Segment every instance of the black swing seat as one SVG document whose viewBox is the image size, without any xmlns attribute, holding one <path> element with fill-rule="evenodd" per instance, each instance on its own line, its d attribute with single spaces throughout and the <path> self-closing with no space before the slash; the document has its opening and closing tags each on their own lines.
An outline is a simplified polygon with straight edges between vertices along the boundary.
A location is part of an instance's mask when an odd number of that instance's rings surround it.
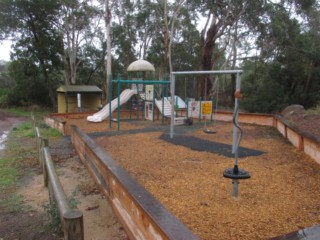
<svg viewBox="0 0 320 240">
<path fill-rule="evenodd" d="M 214 134 L 218 132 L 215 130 L 211 130 L 207 128 L 203 130 L 203 132 L 209 134 Z"/>
<path fill-rule="evenodd" d="M 234 180 L 241 179 L 247 179 L 251 177 L 249 173 L 242 169 L 237 169 L 236 173 L 234 168 L 229 168 L 224 171 L 223 175 L 225 178 L 236 179 Z"/>
</svg>

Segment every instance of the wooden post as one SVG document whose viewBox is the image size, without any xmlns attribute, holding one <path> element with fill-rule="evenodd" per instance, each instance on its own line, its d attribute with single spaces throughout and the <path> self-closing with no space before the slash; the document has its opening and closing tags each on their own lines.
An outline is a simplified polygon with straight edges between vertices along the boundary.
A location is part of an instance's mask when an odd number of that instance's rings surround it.
<svg viewBox="0 0 320 240">
<path fill-rule="evenodd" d="M 72 210 L 68 211 L 63 214 L 64 222 L 63 229 L 64 235 L 64 239 L 67 240 L 84 240 L 83 215 L 81 211 L 77 210 Z"/>
<path fill-rule="evenodd" d="M 47 187 L 48 187 L 48 173 L 44 159 L 45 155 L 44 157 L 44 150 L 43 150 L 44 148 L 49 146 L 48 141 L 48 139 L 46 139 L 42 138 L 41 141 L 41 154 L 42 152 L 41 156 L 40 165 L 42 167 L 44 182 L 44 186 Z"/>
</svg>

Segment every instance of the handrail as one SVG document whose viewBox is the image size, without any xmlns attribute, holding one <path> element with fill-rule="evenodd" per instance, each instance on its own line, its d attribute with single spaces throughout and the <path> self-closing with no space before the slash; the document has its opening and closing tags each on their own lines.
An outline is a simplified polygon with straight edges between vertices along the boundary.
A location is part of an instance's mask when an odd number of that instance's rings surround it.
<svg viewBox="0 0 320 240">
<path fill-rule="evenodd" d="M 48 186 L 51 182 L 51 189 L 52 189 L 62 225 L 63 226 L 64 238 L 70 240 L 84 240 L 83 219 L 83 213 L 79 210 L 71 209 L 66 198 L 64 191 L 55 170 L 52 160 L 49 148 L 45 146 L 42 150 L 44 156 L 43 158 L 46 172 L 48 177 L 47 179 L 47 183 L 44 184 Z"/>
<path fill-rule="evenodd" d="M 63 230 L 65 240 L 84 240 L 84 236 L 83 215 L 82 211 L 76 209 L 72 209 L 69 205 L 67 199 L 60 181 L 56 173 L 52 159 L 48 144 L 48 139 L 42 137 L 41 134 L 40 129 L 37 124 L 33 115 L 31 116 L 32 120 L 33 126 L 35 130 L 35 135 L 39 157 L 39 162 L 42 169 L 43 170 L 44 182 L 45 187 L 48 187 L 49 192 L 49 196 L 53 196 L 57 207 Z M 51 200 L 50 202 L 52 205 L 53 203 Z"/>
</svg>

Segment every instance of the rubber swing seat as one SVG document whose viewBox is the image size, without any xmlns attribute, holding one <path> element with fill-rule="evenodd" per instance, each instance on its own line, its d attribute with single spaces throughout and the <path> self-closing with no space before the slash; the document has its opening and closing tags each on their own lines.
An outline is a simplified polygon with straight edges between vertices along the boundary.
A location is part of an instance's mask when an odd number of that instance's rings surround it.
<svg viewBox="0 0 320 240">
<path fill-rule="evenodd" d="M 224 171 L 223 175 L 225 178 L 236 179 L 247 179 L 251 177 L 249 173 L 242 169 L 237 169 L 237 172 L 234 171 L 234 168 L 229 168 Z"/>
<path fill-rule="evenodd" d="M 214 130 L 204 129 L 203 132 L 209 134 L 214 134 L 218 132 Z"/>
</svg>

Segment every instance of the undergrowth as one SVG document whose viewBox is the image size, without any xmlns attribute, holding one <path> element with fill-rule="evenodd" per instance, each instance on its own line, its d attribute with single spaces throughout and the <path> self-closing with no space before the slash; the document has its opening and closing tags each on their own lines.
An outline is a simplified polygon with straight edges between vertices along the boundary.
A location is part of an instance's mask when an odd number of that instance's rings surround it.
<svg viewBox="0 0 320 240">
<path fill-rule="evenodd" d="M 307 113 L 314 114 L 320 114 L 320 102 L 318 105 L 313 108 L 307 110 Z"/>
</svg>

